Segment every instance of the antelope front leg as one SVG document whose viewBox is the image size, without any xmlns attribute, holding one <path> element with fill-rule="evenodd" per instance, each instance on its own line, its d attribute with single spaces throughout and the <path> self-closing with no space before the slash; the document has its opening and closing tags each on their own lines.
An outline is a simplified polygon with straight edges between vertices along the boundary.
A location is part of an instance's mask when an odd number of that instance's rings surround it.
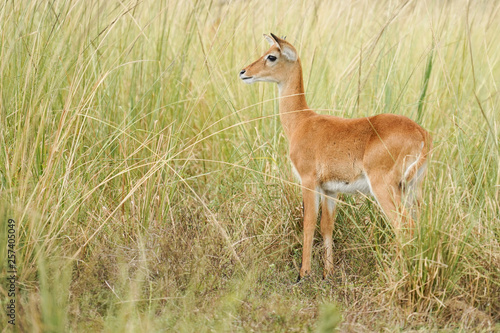
<svg viewBox="0 0 500 333">
<path fill-rule="evenodd" d="M 311 272 L 311 267 L 312 245 L 318 211 L 318 195 L 315 190 L 315 183 L 312 182 L 308 184 L 304 184 L 303 193 L 304 212 L 303 231 L 304 236 L 303 246 L 303 250 L 302 263 L 299 277 L 298 281 L 299 280 Z"/>
<path fill-rule="evenodd" d="M 332 247 L 333 245 L 332 236 L 334 227 L 335 209 L 335 204 L 336 194 L 328 197 L 323 197 L 322 202 L 321 230 L 324 242 L 324 267 L 323 276 L 324 280 L 328 275 L 333 275 L 333 251 Z"/>
</svg>

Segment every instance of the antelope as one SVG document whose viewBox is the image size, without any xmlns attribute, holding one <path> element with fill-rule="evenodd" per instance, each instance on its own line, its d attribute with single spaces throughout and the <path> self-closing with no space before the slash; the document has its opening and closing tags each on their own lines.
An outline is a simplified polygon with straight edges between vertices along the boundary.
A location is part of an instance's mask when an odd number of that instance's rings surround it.
<svg viewBox="0 0 500 333">
<path fill-rule="evenodd" d="M 355 194 L 360 193 L 373 196 L 394 229 L 396 235 L 400 232 L 402 225 L 406 225 L 412 235 L 414 221 L 406 207 L 411 209 L 420 202 L 421 183 L 426 167 L 426 161 L 432 145 L 430 136 L 426 130 L 405 116 L 390 114 L 381 114 L 364 118 L 350 119 L 315 113 L 306 103 L 301 63 L 296 50 L 289 42 L 272 34 L 264 36 L 270 45 L 269 50 L 257 60 L 240 71 L 239 76 L 246 84 L 258 82 L 276 82 L 279 90 L 279 113 L 282 126 L 289 143 L 289 156 L 292 163 L 292 168 L 301 183 L 303 199 L 303 247 L 302 262 L 298 280 L 311 273 L 312 242 L 321 199 L 321 212 L 320 229 L 324 244 L 324 262 L 323 279 L 333 273 L 333 244 L 332 240 L 337 197 L 339 193 Z"/>
</svg>

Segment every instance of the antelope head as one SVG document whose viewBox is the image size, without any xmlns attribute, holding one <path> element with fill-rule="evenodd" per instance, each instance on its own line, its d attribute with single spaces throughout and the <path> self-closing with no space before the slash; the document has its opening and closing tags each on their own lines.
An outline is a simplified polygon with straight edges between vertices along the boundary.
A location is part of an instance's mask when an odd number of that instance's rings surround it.
<svg viewBox="0 0 500 333">
<path fill-rule="evenodd" d="M 271 36 L 263 35 L 270 45 L 269 50 L 257 60 L 240 71 L 239 76 L 244 82 L 250 84 L 256 82 L 271 82 L 280 83 L 286 80 L 292 68 L 299 64 L 298 60 L 297 52 L 293 46 L 283 39 L 278 37 L 271 33 Z"/>
</svg>

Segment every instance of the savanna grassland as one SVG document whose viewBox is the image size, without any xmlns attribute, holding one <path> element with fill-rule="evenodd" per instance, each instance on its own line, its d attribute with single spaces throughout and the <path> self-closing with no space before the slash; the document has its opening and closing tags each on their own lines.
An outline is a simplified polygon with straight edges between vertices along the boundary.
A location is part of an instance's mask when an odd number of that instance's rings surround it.
<svg viewBox="0 0 500 333">
<path fill-rule="evenodd" d="M 94 1 L 36 0 L 32 1 L 3 1 L 0 5 L 0 275 L 0 327 L 3 331 L 38 332 L 100 331 L 113 332 L 263 332 L 330 332 L 335 326 L 343 331 L 461 330 L 500 331 L 500 2 L 490 1 L 310 1 Z M 432 134 L 434 148 L 425 183 L 422 210 L 414 240 L 399 245 L 375 202 L 359 196 L 341 196 L 334 236 L 335 273 L 330 279 L 322 280 L 322 243 L 318 232 L 314 243 L 312 275 L 295 285 L 301 258 L 302 201 L 299 186 L 292 176 L 287 144 L 278 116 L 277 88 L 270 84 L 245 85 L 237 77 L 239 70 L 259 57 L 268 47 L 261 34 L 270 32 L 285 36 L 298 49 L 304 69 L 306 96 L 310 106 L 321 113 L 353 118 L 384 113 L 404 114 L 418 122 Z M 15 329 L 8 322 L 8 241 L 9 219 L 15 220 L 17 280 Z"/>
</svg>

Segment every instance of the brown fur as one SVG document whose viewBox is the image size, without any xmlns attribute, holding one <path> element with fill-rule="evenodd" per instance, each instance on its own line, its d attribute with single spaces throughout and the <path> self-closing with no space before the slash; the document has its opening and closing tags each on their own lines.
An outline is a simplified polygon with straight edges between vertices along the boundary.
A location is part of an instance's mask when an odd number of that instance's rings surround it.
<svg viewBox="0 0 500 333">
<path fill-rule="evenodd" d="M 280 94 L 279 109 L 281 122 L 289 142 L 290 157 L 302 181 L 304 208 L 304 236 L 302 265 L 299 278 L 310 272 L 311 248 L 317 214 L 316 196 L 322 185 L 333 181 L 348 185 L 364 177 L 368 178 L 372 193 L 398 233 L 402 222 L 412 229 L 415 224 L 405 209 L 402 200 L 402 184 L 414 180 L 419 170 L 423 169 L 431 147 L 431 138 L 425 130 L 407 117 L 391 114 L 382 114 L 366 118 L 350 119 L 317 114 L 308 107 L 305 99 L 301 63 L 293 46 L 284 40 L 273 35 L 265 38 L 273 45 L 263 56 L 240 72 L 240 77 L 248 82 L 266 81 L 278 83 Z M 325 243 L 325 276 L 333 271 L 332 236 L 335 212 L 328 203 L 328 199 L 323 191 L 322 204 L 321 232 Z M 276 61 L 269 61 L 268 54 L 276 57 Z M 337 193 L 325 193 L 334 198 Z M 416 179 L 417 192 L 419 183 Z"/>
</svg>

